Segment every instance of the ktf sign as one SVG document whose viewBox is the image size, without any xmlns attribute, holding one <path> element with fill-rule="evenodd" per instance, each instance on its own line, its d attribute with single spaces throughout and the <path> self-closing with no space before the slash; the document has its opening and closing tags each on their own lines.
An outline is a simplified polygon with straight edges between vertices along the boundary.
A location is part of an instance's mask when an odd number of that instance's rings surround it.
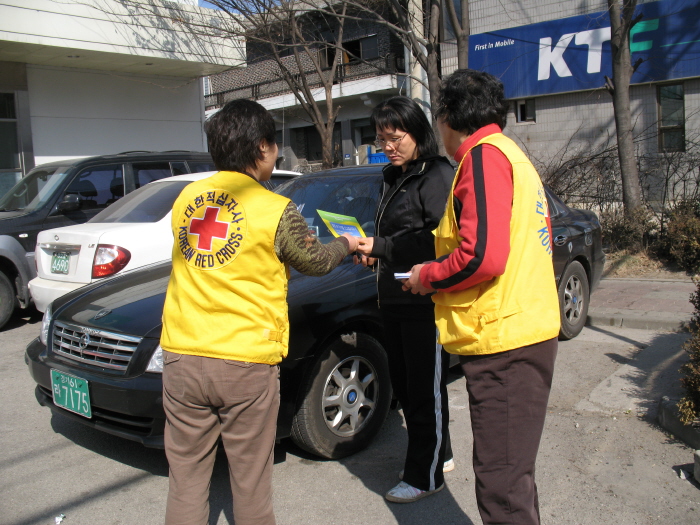
<svg viewBox="0 0 700 525">
<path fill-rule="evenodd" d="M 469 68 L 486 71 L 498 77 L 504 83 L 507 97 L 514 98 L 599 88 L 605 84 L 604 75 L 612 77 L 610 17 L 607 11 L 470 36 Z M 632 83 L 640 83 L 700 76 L 700 0 L 663 0 L 638 6 L 637 13 L 643 16 L 631 31 L 632 62 L 643 60 L 632 78 Z"/>
</svg>

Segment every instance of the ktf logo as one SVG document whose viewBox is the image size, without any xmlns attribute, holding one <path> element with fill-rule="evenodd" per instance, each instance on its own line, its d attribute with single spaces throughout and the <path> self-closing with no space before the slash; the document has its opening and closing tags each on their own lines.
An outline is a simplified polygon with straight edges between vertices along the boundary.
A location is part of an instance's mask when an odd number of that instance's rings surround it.
<svg viewBox="0 0 700 525">
<path fill-rule="evenodd" d="M 538 80 L 546 80 L 550 78 L 550 74 L 552 67 L 559 77 L 571 77 L 572 73 L 563 55 L 573 39 L 576 46 L 587 46 L 587 59 L 586 70 L 588 74 L 600 73 L 603 53 L 603 44 L 611 40 L 611 27 L 600 28 L 562 35 L 557 43 L 552 48 L 552 37 L 540 38 L 538 70 Z M 643 32 L 656 30 L 659 25 L 659 19 L 653 19 L 637 23 L 630 31 L 630 51 L 635 52 L 649 50 L 653 44 L 652 40 L 633 42 L 634 35 Z"/>
</svg>

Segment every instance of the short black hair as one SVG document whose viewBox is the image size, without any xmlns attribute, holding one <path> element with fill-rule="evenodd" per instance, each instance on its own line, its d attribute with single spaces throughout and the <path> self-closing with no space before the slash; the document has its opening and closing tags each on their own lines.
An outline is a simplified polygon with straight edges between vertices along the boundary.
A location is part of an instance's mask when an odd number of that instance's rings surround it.
<svg viewBox="0 0 700 525">
<path fill-rule="evenodd" d="M 505 99 L 503 84 L 491 74 L 471 69 L 460 69 L 452 73 L 449 77 L 445 79 L 439 93 L 437 109 L 435 113 L 436 118 L 441 119 L 452 129 L 471 135 L 479 129 L 489 124 L 498 124 L 502 131 L 506 125 L 508 109 L 508 104 Z"/>
<path fill-rule="evenodd" d="M 231 171 L 244 172 L 255 167 L 258 160 L 262 160 L 261 145 L 264 141 L 268 144 L 274 144 L 276 140 L 276 134 L 275 123 L 272 116 L 263 106 L 256 102 L 244 99 L 237 99 L 229 102 L 207 120 L 204 125 L 204 130 L 207 136 L 208 148 L 217 169 L 221 171 Z"/>
<path fill-rule="evenodd" d="M 419 105 L 411 99 L 403 96 L 395 96 L 379 104 L 374 108 L 370 117 L 370 125 L 375 129 L 399 129 L 411 134 L 416 142 L 419 156 L 430 156 L 438 154 L 438 146 L 435 134 L 425 114 Z"/>
</svg>

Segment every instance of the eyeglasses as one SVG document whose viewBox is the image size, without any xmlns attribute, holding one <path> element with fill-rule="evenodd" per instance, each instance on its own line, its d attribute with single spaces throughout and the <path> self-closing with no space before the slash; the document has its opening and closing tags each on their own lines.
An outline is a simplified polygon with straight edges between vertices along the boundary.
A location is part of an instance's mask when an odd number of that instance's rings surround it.
<svg viewBox="0 0 700 525">
<path fill-rule="evenodd" d="M 401 141 L 408 133 L 405 133 L 404 135 L 398 138 L 391 138 L 387 140 L 381 139 L 375 139 L 374 143 L 377 148 L 383 148 L 387 145 L 391 145 L 393 149 L 397 149 Z"/>
</svg>

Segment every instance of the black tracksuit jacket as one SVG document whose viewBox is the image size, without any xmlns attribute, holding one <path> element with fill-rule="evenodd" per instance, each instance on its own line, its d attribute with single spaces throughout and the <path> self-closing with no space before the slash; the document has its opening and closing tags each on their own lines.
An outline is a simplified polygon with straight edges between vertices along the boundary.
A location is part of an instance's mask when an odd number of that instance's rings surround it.
<svg viewBox="0 0 700 525">
<path fill-rule="evenodd" d="M 432 232 L 437 226 L 443 214 L 455 174 L 455 170 L 446 158 L 441 156 L 419 157 L 408 164 L 406 172 L 390 164 L 383 169 L 384 182 L 375 220 L 375 236 L 371 257 L 378 257 L 378 293 L 380 306 L 395 304 L 432 304 L 430 296 L 423 296 L 402 291 L 402 283 L 394 278 L 394 272 L 408 272 L 414 265 L 435 259 L 434 236 Z"/>
</svg>

